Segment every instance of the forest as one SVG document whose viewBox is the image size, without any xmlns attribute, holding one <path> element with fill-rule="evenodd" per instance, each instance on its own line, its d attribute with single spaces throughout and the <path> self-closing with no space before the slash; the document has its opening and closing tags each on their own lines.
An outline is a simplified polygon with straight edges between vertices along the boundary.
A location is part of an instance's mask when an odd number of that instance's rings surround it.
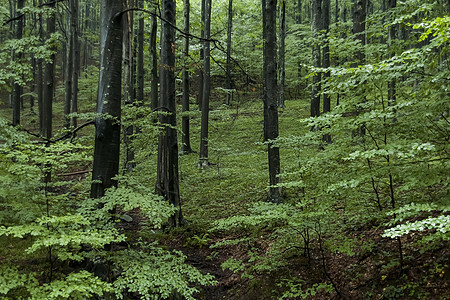
<svg viewBox="0 0 450 300">
<path fill-rule="evenodd" d="M 0 299 L 209 299 L 450 299 L 450 0 L 12 0 L 0 0 Z"/>
</svg>

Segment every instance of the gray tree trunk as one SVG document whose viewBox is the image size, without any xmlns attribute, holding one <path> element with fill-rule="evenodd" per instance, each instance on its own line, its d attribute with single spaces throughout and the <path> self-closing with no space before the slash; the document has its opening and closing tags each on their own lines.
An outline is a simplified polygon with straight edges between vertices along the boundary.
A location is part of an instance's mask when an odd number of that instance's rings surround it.
<svg viewBox="0 0 450 300">
<path fill-rule="evenodd" d="M 52 136 L 52 119 L 54 91 L 55 75 L 54 77 L 55 62 L 56 56 L 53 51 L 50 57 L 50 60 L 46 63 L 45 68 L 44 79 L 43 102 L 43 111 L 44 115 L 43 122 L 43 134 L 46 138 L 50 139 Z M 53 33 L 54 35 L 56 28 L 56 18 L 54 14 L 53 14 L 47 18 L 47 31 L 48 37 L 49 39 Z M 55 8 L 55 3 L 53 3 L 48 6 L 53 9 Z M 55 51 L 55 46 L 51 46 L 51 50 Z"/>
<path fill-rule="evenodd" d="M 138 32 L 137 37 L 138 41 L 137 50 L 137 90 L 136 99 L 141 105 L 144 100 L 144 49 L 143 51 L 144 43 L 144 19 L 142 15 L 138 21 Z M 138 7 L 144 8 L 144 4 L 143 0 L 139 0 Z"/>
<path fill-rule="evenodd" d="M 312 19 L 311 26 L 312 31 L 314 40 L 312 50 L 312 58 L 313 66 L 317 68 L 321 68 L 321 58 L 320 49 L 319 32 L 322 28 L 321 24 L 322 14 L 321 0 L 311 0 L 311 15 Z M 320 115 L 320 97 L 319 93 L 321 89 L 321 85 L 320 84 L 321 80 L 321 76 L 320 72 L 316 72 L 313 77 L 311 99 L 311 106 L 310 111 L 311 117 L 315 117 Z"/>
<path fill-rule="evenodd" d="M 231 67 L 231 55 L 232 37 L 233 15 L 233 0 L 229 0 L 228 7 L 228 14 L 227 35 L 227 47 L 226 52 L 227 56 L 226 61 L 226 87 L 229 91 L 227 92 L 226 101 L 226 105 L 230 105 L 232 100 L 233 94 L 230 90 L 233 88 L 232 82 Z"/>
<path fill-rule="evenodd" d="M 69 129 L 70 125 L 70 120 L 69 116 L 71 108 L 72 98 L 72 85 L 73 63 L 73 39 L 72 34 L 73 36 L 72 28 L 73 27 L 69 26 L 69 35 L 67 40 L 67 44 L 65 48 L 66 52 L 65 63 L 65 89 L 64 112 L 64 127 Z"/>
<path fill-rule="evenodd" d="M 199 74 L 199 89 L 198 96 L 197 100 L 200 112 L 202 109 L 203 96 L 204 76 L 204 69 L 200 67 Z M 205 38 L 205 29 L 204 31 L 205 26 L 206 4 L 206 0 L 201 0 L 201 24 L 202 22 L 201 31 L 201 38 Z M 200 62 L 204 62 L 204 44 L 202 43 L 200 48 L 199 53 Z"/>
<path fill-rule="evenodd" d="M 278 67 L 279 79 L 278 102 L 278 107 L 283 108 L 285 107 L 285 95 L 284 91 L 285 79 L 285 48 L 286 26 L 286 1 L 282 0 L 280 3 L 280 17 L 279 24 L 280 30 L 279 37 L 280 35 L 279 50 L 279 62 Z"/>
<path fill-rule="evenodd" d="M 39 58 L 37 69 L 38 67 L 37 84 L 37 90 L 38 110 L 39 126 L 40 134 L 42 135 L 44 134 L 43 129 L 44 129 L 43 122 L 44 117 L 43 106 L 43 89 L 44 91 L 43 82 L 43 60 Z M 41 14 L 40 13 L 38 19 L 39 33 L 38 31 L 40 42 L 44 44 L 43 25 L 43 19 Z M 39 0 L 39 5 L 42 5 L 42 0 Z"/>
<path fill-rule="evenodd" d="M 72 34 L 73 54 L 72 61 L 70 62 L 73 66 L 72 78 L 71 103 L 71 113 L 78 114 L 78 82 L 80 70 L 80 56 L 79 29 L 79 0 L 71 0 L 71 30 Z M 71 126 L 77 127 L 77 117 L 72 115 L 71 122 Z"/>
<path fill-rule="evenodd" d="M 396 83 L 395 78 L 392 78 L 388 83 L 388 104 L 390 105 L 394 105 L 396 101 Z M 390 25 L 388 35 L 388 44 L 390 49 L 391 47 L 391 56 L 395 56 L 394 47 L 394 42 L 396 38 L 396 25 Z M 396 0 L 388 0 L 388 9 L 392 11 L 396 6 Z M 393 21 L 392 19 L 391 22 Z"/>
<path fill-rule="evenodd" d="M 99 198 L 103 196 L 106 189 L 117 185 L 117 181 L 113 178 L 118 174 L 119 166 L 120 141 L 121 95 L 122 52 L 122 12 L 124 9 L 123 1 L 119 1 L 101 0 L 100 51 L 100 71 L 98 91 L 97 113 L 101 115 L 95 121 L 96 128 L 94 158 L 91 191 L 91 198 Z"/>
<path fill-rule="evenodd" d="M 184 30 L 187 35 L 184 40 L 184 47 L 183 51 L 184 61 L 184 66 L 182 82 L 183 82 L 182 110 L 184 112 L 188 112 L 190 109 L 190 82 L 188 65 L 189 55 L 189 43 L 190 23 L 190 0 L 184 0 Z M 183 115 L 182 120 L 182 154 L 188 154 L 194 152 L 191 148 L 190 141 L 190 129 L 189 116 Z"/>
<path fill-rule="evenodd" d="M 204 41 L 204 47 L 203 45 L 204 53 L 204 64 L 203 68 L 204 73 L 203 84 L 202 93 L 203 91 L 202 102 L 202 108 L 201 129 L 200 150 L 200 154 L 199 167 L 205 167 L 209 165 L 208 154 L 208 137 L 209 115 L 210 89 L 210 41 Z M 205 0 L 205 14 L 204 39 L 210 39 L 211 11 L 211 0 Z"/>
<path fill-rule="evenodd" d="M 365 54 L 363 48 L 366 44 L 365 24 L 367 11 L 367 0 L 355 0 L 353 7 L 353 33 L 356 39 L 361 43 L 362 49 L 360 49 L 356 52 L 356 56 L 357 60 L 355 65 L 361 64 L 365 64 Z"/>
<path fill-rule="evenodd" d="M 263 22 L 263 87 L 264 109 L 264 138 L 268 143 L 268 152 L 269 180 L 270 186 L 268 200 L 277 203 L 281 203 L 281 193 L 280 188 L 274 186 L 279 183 L 280 163 L 279 148 L 274 146 L 272 141 L 278 138 L 278 131 L 277 82 L 277 58 L 276 27 L 277 0 L 262 0 Z"/>
<path fill-rule="evenodd" d="M 166 22 L 162 21 L 161 28 L 161 57 L 160 80 L 160 107 L 163 111 L 169 113 L 160 116 L 160 121 L 165 127 L 159 136 L 156 192 L 165 198 L 176 208 L 176 212 L 169 219 L 169 225 L 176 228 L 182 224 L 181 204 L 179 191 L 178 150 L 176 123 L 175 82 L 175 54 L 173 48 L 175 44 L 175 31 L 173 27 Z M 162 18 L 175 26 L 176 16 L 176 6 L 174 0 L 162 0 Z"/>
<path fill-rule="evenodd" d="M 13 109 L 13 126 L 16 126 L 20 124 L 20 113 L 22 100 L 21 99 L 23 92 L 23 88 L 19 83 L 15 82 L 14 84 L 13 91 L 12 103 Z M 23 34 L 24 18 L 23 14 L 16 22 L 16 29 L 15 38 L 18 40 L 22 39 Z M 25 0 L 17 0 L 17 7 L 16 14 L 21 14 L 21 10 L 23 9 Z M 23 53 L 20 51 L 14 54 L 15 60 L 20 63 L 23 57 Z"/>
<path fill-rule="evenodd" d="M 322 51 L 322 68 L 330 68 L 330 52 L 328 34 L 329 36 L 330 16 L 330 0 L 323 0 L 322 5 L 323 3 L 322 10 L 322 19 L 323 31 L 326 36 L 324 40 L 324 45 Z M 323 94 L 323 113 L 330 112 L 331 108 L 330 100 L 330 96 L 327 94 Z M 323 78 L 325 82 L 330 76 L 330 72 L 324 72 Z"/>
<path fill-rule="evenodd" d="M 151 96 L 150 94 L 151 102 L 151 107 L 154 111 L 158 106 L 158 59 L 156 43 L 157 31 L 157 19 L 154 14 L 150 16 L 151 22 L 150 39 L 149 43 L 150 65 L 151 81 Z M 156 8 L 154 12 L 156 13 Z"/>
</svg>

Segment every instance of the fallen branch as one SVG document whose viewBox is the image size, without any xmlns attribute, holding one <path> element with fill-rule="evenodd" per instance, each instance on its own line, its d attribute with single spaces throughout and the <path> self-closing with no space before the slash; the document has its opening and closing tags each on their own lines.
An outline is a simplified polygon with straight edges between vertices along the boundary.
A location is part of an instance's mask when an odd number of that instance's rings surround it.
<svg viewBox="0 0 450 300">
<path fill-rule="evenodd" d="M 68 176 L 79 175 L 89 173 L 93 171 L 91 170 L 81 170 L 83 171 L 79 171 L 68 173 L 55 174 L 58 176 Z"/>
</svg>

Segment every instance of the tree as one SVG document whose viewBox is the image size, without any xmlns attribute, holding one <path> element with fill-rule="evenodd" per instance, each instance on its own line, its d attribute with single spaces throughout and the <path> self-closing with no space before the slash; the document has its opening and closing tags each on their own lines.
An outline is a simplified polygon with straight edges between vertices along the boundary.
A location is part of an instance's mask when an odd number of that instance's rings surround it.
<svg viewBox="0 0 450 300">
<path fill-rule="evenodd" d="M 152 14 L 150 18 L 151 22 L 150 35 L 149 46 L 150 62 L 151 86 L 151 92 L 150 96 L 151 100 L 151 108 L 155 111 L 158 106 L 158 63 L 157 58 L 158 58 L 156 45 L 157 29 L 156 7 L 155 7 Z"/>
<path fill-rule="evenodd" d="M 54 34 L 56 30 L 56 19 L 54 10 L 56 3 L 51 3 L 47 5 L 53 9 L 51 13 L 47 20 L 47 35 L 50 42 L 50 49 L 52 53 L 49 60 L 45 65 L 44 81 L 43 96 L 43 134 L 46 138 L 50 139 L 52 136 L 53 102 L 55 85 L 55 77 L 54 73 L 56 56 L 56 49 L 54 41 L 52 39 Z"/>
<path fill-rule="evenodd" d="M 322 8 L 321 4 L 322 0 L 311 0 L 311 17 L 312 15 L 311 29 L 313 33 L 314 40 L 312 50 L 312 57 L 313 67 L 317 68 L 321 68 L 321 57 L 320 50 L 319 31 L 321 30 Z M 310 111 L 311 117 L 316 117 L 320 115 L 320 97 L 319 93 L 321 89 L 321 75 L 319 71 L 315 69 L 314 73 L 312 85 L 311 102 L 311 106 Z"/>
<path fill-rule="evenodd" d="M 393 78 L 389 80 L 388 85 L 388 104 L 391 105 L 395 104 L 396 97 L 395 84 L 396 86 L 395 78 Z M 396 25 L 391 25 L 389 26 L 388 39 L 389 46 L 390 48 L 391 56 L 395 55 L 394 49 L 394 44 L 396 33 Z M 396 0 L 388 0 L 388 7 L 392 15 L 392 11 L 396 6 Z"/>
<path fill-rule="evenodd" d="M 281 203 L 281 193 L 280 188 L 275 186 L 279 183 L 280 163 L 279 148 L 274 145 L 274 140 L 278 138 L 278 127 L 277 82 L 276 27 L 277 0 L 262 0 L 263 22 L 263 89 L 264 111 L 264 139 L 268 146 L 269 181 L 270 185 L 268 200 L 277 203 Z"/>
<path fill-rule="evenodd" d="M 169 225 L 173 227 L 181 226 L 182 222 L 181 203 L 179 191 L 178 150 L 176 121 L 175 82 L 175 31 L 174 27 L 176 14 L 176 6 L 174 0 L 162 0 L 162 19 L 164 20 L 161 24 L 161 51 L 160 84 L 160 109 L 164 112 L 160 116 L 160 122 L 164 127 L 159 135 L 158 148 L 157 174 L 156 193 L 162 196 L 177 210 L 169 219 Z"/>
<path fill-rule="evenodd" d="M 189 103 L 190 105 L 190 82 L 188 64 L 189 55 L 189 51 L 190 13 L 190 0 L 184 0 L 184 31 L 186 34 L 184 41 L 183 56 L 184 54 L 184 68 L 182 77 L 183 85 L 182 107 L 182 111 L 185 113 L 190 110 Z M 189 116 L 183 114 L 182 121 L 182 150 L 183 154 L 188 154 L 194 152 L 191 148 L 190 141 L 190 131 Z"/>
<path fill-rule="evenodd" d="M 197 102 L 198 102 L 199 110 L 202 110 L 203 95 L 203 91 L 204 83 L 203 84 L 204 76 L 204 72 L 205 72 L 203 68 L 200 68 L 199 73 L 199 88 Z M 206 1 L 208 0 L 201 0 L 201 38 L 204 39 L 205 37 L 205 25 L 206 19 L 205 21 L 206 11 Z M 202 42 L 199 52 L 200 62 L 204 62 L 204 45 Z"/>
<path fill-rule="evenodd" d="M 97 112 L 99 115 L 95 121 L 95 126 L 96 130 L 95 137 L 94 162 L 92 175 L 91 198 L 99 198 L 103 196 L 106 189 L 117 185 L 116 179 L 112 179 L 118 174 L 119 166 L 120 140 L 121 96 L 122 54 L 122 39 L 123 35 L 122 26 L 122 13 L 124 6 L 122 1 L 117 1 L 101 0 L 101 7 L 100 56 L 100 72 L 97 103 Z"/>
<path fill-rule="evenodd" d="M 20 120 L 21 100 L 23 89 L 21 85 L 17 82 L 14 83 L 12 104 L 13 106 L 13 125 L 15 126 L 20 124 Z M 18 40 L 22 39 L 23 33 L 24 21 L 25 17 L 23 15 L 18 18 L 16 25 L 16 29 L 15 38 Z M 17 0 L 17 13 L 21 14 L 21 10 L 23 9 L 25 0 Z M 15 60 L 20 63 L 23 56 L 20 49 L 15 55 Z"/>
<path fill-rule="evenodd" d="M 322 5 L 322 27 L 325 36 L 323 49 L 322 50 L 322 66 L 324 69 L 330 67 L 330 54 L 329 39 L 328 34 L 329 36 L 330 16 L 330 0 L 323 0 Z M 323 113 L 330 112 L 331 108 L 330 101 L 330 96 L 326 92 L 323 96 Z M 330 72 L 326 71 L 323 75 L 323 80 L 326 81 L 330 76 Z"/>
<path fill-rule="evenodd" d="M 80 54 L 79 31 L 79 17 L 78 19 L 79 11 L 79 0 L 71 0 L 71 30 L 73 53 L 72 61 L 70 62 L 73 66 L 72 78 L 71 101 L 71 113 L 74 114 L 78 113 L 78 83 L 80 68 L 80 60 L 81 56 Z M 77 117 L 72 115 L 71 120 L 71 126 L 77 127 Z"/>
<path fill-rule="evenodd" d="M 279 22 L 280 32 L 279 37 L 280 35 L 279 50 L 279 80 L 278 101 L 278 106 L 284 109 L 285 105 L 285 97 L 284 93 L 285 77 L 285 49 L 286 27 L 286 0 L 282 0 L 280 3 L 280 18 Z"/>
<path fill-rule="evenodd" d="M 204 62 L 203 73 L 204 71 L 202 94 L 203 92 L 202 101 L 202 110 L 201 127 L 200 148 L 200 152 L 199 167 L 203 168 L 209 165 L 208 156 L 208 137 L 209 115 L 210 89 L 210 40 L 209 42 L 211 31 L 210 33 L 211 21 L 211 0 L 205 0 L 205 11 L 204 42 L 203 50 L 204 58 Z"/>
<path fill-rule="evenodd" d="M 233 87 L 232 83 L 231 70 L 231 55 L 232 37 L 233 15 L 233 0 L 229 0 L 228 5 L 228 11 L 227 34 L 227 41 L 226 56 L 227 54 L 226 61 L 226 88 L 228 89 L 226 99 L 226 104 L 229 105 L 231 104 L 232 96 L 233 95 L 231 91 L 230 91 Z"/>
</svg>

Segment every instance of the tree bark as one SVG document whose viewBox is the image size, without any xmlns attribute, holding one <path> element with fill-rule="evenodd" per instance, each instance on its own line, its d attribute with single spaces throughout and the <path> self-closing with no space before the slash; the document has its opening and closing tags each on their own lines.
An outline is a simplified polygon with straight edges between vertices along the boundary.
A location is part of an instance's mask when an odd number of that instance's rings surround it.
<svg viewBox="0 0 450 300">
<path fill-rule="evenodd" d="M 201 111 L 203 106 L 202 103 L 203 101 L 204 73 L 205 72 L 203 68 L 200 68 L 199 73 L 199 89 L 197 101 L 198 102 L 199 110 Z M 205 8 L 207 0 L 201 0 L 201 38 L 205 38 L 205 18 L 206 12 Z M 202 44 L 199 53 L 200 62 L 204 62 L 204 44 Z"/>
<path fill-rule="evenodd" d="M 280 28 L 279 57 L 279 66 L 278 64 L 279 70 L 279 80 L 278 101 L 278 107 L 283 108 L 285 107 L 285 96 L 284 92 L 285 78 L 285 48 L 286 26 L 286 1 L 282 0 L 280 3 L 280 17 L 279 24 Z"/>
<path fill-rule="evenodd" d="M 119 166 L 120 141 L 121 95 L 122 49 L 122 16 L 121 12 L 125 9 L 122 1 L 117 1 L 101 0 L 101 7 L 100 61 L 100 72 L 97 105 L 97 113 L 101 115 L 95 119 L 95 124 L 96 125 L 94 159 L 91 192 L 91 198 L 99 198 L 103 196 L 106 189 L 117 185 L 117 181 L 113 178 L 118 174 Z"/>
<path fill-rule="evenodd" d="M 149 49 L 151 65 L 150 69 L 151 75 L 151 96 L 150 94 L 151 102 L 151 107 L 154 111 L 158 106 L 158 69 L 157 52 L 156 47 L 157 25 L 157 19 L 155 15 L 151 15 L 150 20 L 151 18 L 151 27 L 150 34 Z M 155 11 L 156 13 L 156 8 Z"/>
<path fill-rule="evenodd" d="M 183 54 L 184 58 L 183 75 L 182 82 L 183 80 L 182 112 L 188 112 L 190 109 L 190 82 L 188 66 L 189 54 L 189 45 L 190 19 L 190 0 L 184 0 L 184 30 L 187 35 L 184 40 L 184 45 Z M 190 141 L 190 129 L 189 116 L 183 115 L 182 120 L 182 154 L 188 154 L 194 152 L 191 148 Z"/>
<path fill-rule="evenodd" d="M 66 67 L 65 68 L 65 89 L 64 112 L 64 127 L 69 129 L 70 125 L 70 120 L 69 116 L 71 108 L 72 98 L 72 85 L 73 63 L 73 36 L 72 38 L 73 32 L 73 28 L 69 25 L 70 34 L 67 39 L 67 44 L 65 48 L 66 52 L 65 63 Z"/>
<path fill-rule="evenodd" d="M 361 48 L 357 50 L 356 55 L 357 61 L 355 66 L 358 64 L 365 64 L 365 54 L 363 49 L 366 44 L 365 25 L 367 10 L 367 0 L 355 0 L 353 7 L 353 33 L 355 37 L 361 43 Z"/>
<path fill-rule="evenodd" d="M 278 118 L 277 95 L 277 69 L 276 24 L 277 0 L 262 0 L 263 22 L 263 87 L 264 109 L 264 137 L 266 142 L 268 142 L 268 154 L 269 176 L 270 186 L 268 200 L 277 203 L 281 203 L 281 192 L 279 187 L 274 186 L 279 183 L 280 165 L 279 147 L 274 146 L 273 141 L 278 138 Z"/>
<path fill-rule="evenodd" d="M 13 92 L 12 102 L 13 110 L 13 126 L 16 126 L 20 124 L 20 115 L 21 105 L 22 101 L 21 98 L 23 91 L 22 86 L 17 82 L 14 83 Z M 22 39 L 23 34 L 24 18 L 23 14 L 16 22 L 16 29 L 15 38 L 18 40 Z M 23 9 L 25 0 L 17 0 L 17 7 L 16 14 L 21 14 L 21 10 Z M 16 61 L 20 63 L 23 57 L 23 52 L 19 51 L 14 55 Z"/>
<path fill-rule="evenodd" d="M 72 96 L 71 103 L 71 113 L 74 114 L 78 113 L 78 83 L 80 68 L 80 54 L 79 31 L 79 20 L 78 16 L 79 12 L 79 0 L 71 0 L 71 32 L 73 32 L 72 38 L 73 50 L 73 55 L 72 59 L 73 71 L 71 75 L 72 77 L 72 88 L 71 92 Z M 72 115 L 71 120 L 71 126 L 77 127 L 77 117 Z"/>
<path fill-rule="evenodd" d="M 137 54 L 137 92 L 136 99 L 142 106 L 144 99 L 144 53 L 143 49 L 144 45 L 144 19 L 142 15 L 138 21 L 138 33 L 137 37 L 138 41 Z M 143 0 L 139 0 L 138 7 L 143 9 L 144 5 Z"/>
<path fill-rule="evenodd" d="M 43 82 L 43 60 L 39 58 L 37 69 L 38 67 L 37 84 L 37 94 L 38 106 L 39 130 L 41 135 L 44 135 L 43 131 L 44 127 L 43 122 L 44 117 L 43 106 L 43 89 L 44 91 Z M 41 14 L 39 14 L 38 20 L 39 32 L 38 31 L 40 43 L 44 43 L 43 28 L 43 19 Z M 39 5 L 42 5 L 42 0 L 39 0 Z"/>
<path fill-rule="evenodd" d="M 388 85 L 388 105 L 394 105 L 396 101 L 396 83 L 395 78 L 393 78 L 389 80 Z M 394 47 L 394 43 L 396 36 L 396 25 L 390 25 L 388 35 L 388 45 L 390 49 L 391 58 L 395 55 Z M 392 15 L 392 8 L 393 10 L 396 6 L 396 0 L 388 0 L 388 8 L 391 12 Z M 392 19 L 391 22 L 393 21 Z"/>
<path fill-rule="evenodd" d="M 43 134 L 46 138 L 50 139 L 52 136 L 52 119 L 54 91 L 55 76 L 54 75 L 55 63 L 56 55 L 54 51 L 56 51 L 53 41 L 50 50 L 54 52 L 51 54 L 50 59 L 45 66 L 44 82 L 43 99 L 43 111 L 44 115 L 43 122 Z M 49 40 L 55 32 L 56 28 L 56 18 L 54 12 L 48 17 L 47 22 L 47 31 Z M 48 6 L 53 9 L 55 8 L 55 3 L 53 3 Z"/>
<path fill-rule="evenodd" d="M 323 27 L 322 29 L 325 35 L 324 44 L 322 51 L 322 58 L 323 56 L 322 67 L 325 68 L 330 68 L 330 52 L 328 34 L 329 36 L 330 16 L 330 0 L 323 0 L 322 15 Z M 323 96 L 323 114 L 331 111 L 330 96 L 326 92 Z M 326 81 L 330 76 L 330 72 L 326 71 L 323 75 L 323 80 Z"/>
<path fill-rule="evenodd" d="M 210 89 L 210 41 L 204 41 L 204 47 L 203 45 L 204 53 L 204 62 L 203 70 L 204 72 L 203 85 L 202 108 L 201 129 L 200 150 L 200 154 L 199 167 L 205 167 L 209 165 L 208 156 L 208 137 L 209 115 Z M 205 18 L 204 35 L 205 39 L 210 39 L 211 11 L 211 0 L 205 0 Z"/>
<path fill-rule="evenodd" d="M 160 107 L 166 114 L 160 116 L 160 121 L 165 127 L 159 136 L 156 192 L 167 200 L 176 208 L 176 212 L 169 219 L 169 225 L 173 227 L 177 227 L 181 225 L 182 221 L 181 204 L 179 192 L 178 149 L 176 123 L 175 82 L 175 29 L 168 23 L 175 24 L 176 18 L 176 6 L 174 0 L 162 0 L 162 18 L 168 22 L 163 21 L 161 25 L 161 56 L 160 79 Z"/>
<path fill-rule="evenodd" d="M 321 19 L 322 13 L 321 0 L 311 0 L 311 12 L 312 20 L 311 24 L 313 35 L 314 40 L 312 50 L 312 57 L 313 65 L 316 69 L 321 67 L 320 40 L 319 42 L 319 32 L 321 28 Z M 320 97 L 319 93 L 321 89 L 321 84 L 320 86 L 321 79 L 321 75 L 318 70 L 313 77 L 312 89 L 311 98 L 311 106 L 310 111 L 311 117 L 316 117 L 320 115 Z"/>
<path fill-rule="evenodd" d="M 233 0 L 229 0 L 228 7 L 228 14 L 227 35 L 227 46 L 226 53 L 227 57 L 226 58 L 226 86 L 228 90 L 227 93 L 226 100 L 226 104 L 230 106 L 232 98 L 233 95 L 231 91 L 230 91 L 233 87 L 232 83 L 231 70 L 231 55 L 232 37 L 233 15 Z"/>
</svg>

